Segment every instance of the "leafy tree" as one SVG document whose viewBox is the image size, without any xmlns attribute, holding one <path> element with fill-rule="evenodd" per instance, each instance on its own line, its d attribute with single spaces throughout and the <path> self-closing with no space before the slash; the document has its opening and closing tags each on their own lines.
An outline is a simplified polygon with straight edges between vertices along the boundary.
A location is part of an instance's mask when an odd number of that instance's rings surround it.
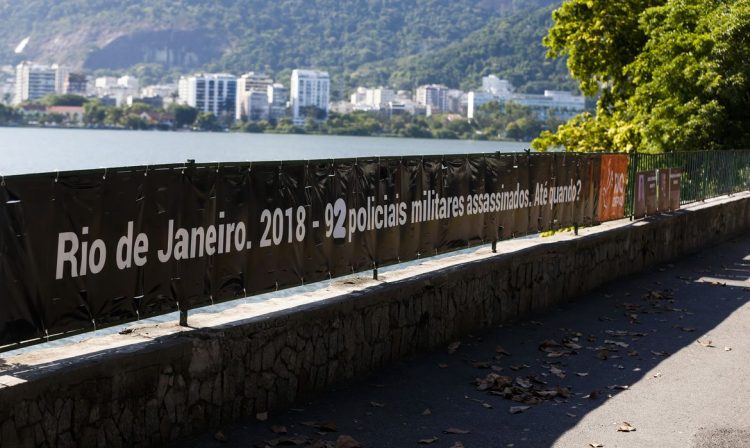
<svg viewBox="0 0 750 448">
<path fill-rule="evenodd" d="M 41 103 L 51 106 L 72 106 L 77 107 L 84 106 L 88 101 L 85 97 L 77 95 L 69 94 L 64 94 L 58 95 L 49 95 L 42 99 Z"/>
<path fill-rule="evenodd" d="M 221 129 L 218 118 L 213 114 L 209 112 L 202 112 L 198 114 L 198 115 L 194 123 L 196 127 L 204 131 L 217 131 Z"/>
<path fill-rule="evenodd" d="M 107 112 L 107 108 L 101 102 L 97 100 L 89 101 L 84 105 L 84 113 L 83 120 L 86 124 L 95 126 L 104 124 L 106 118 Z"/>
<path fill-rule="evenodd" d="M 121 119 L 121 123 L 125 128 L 133 130 L 144 130 L 149 129 L 149 124 L 137 113 L 133 112 L 129 112 Z"/>
<path fill-rule="evenodd" d="M 750 0 L 629 0 L 614 2 L 570 0 L 554 13 L 555 23 L 545 40 L 551 57 L 566 56 L 571 73 L 579 82 L 584 93 L 598 96 L 596 115 L 584 114 L 559 127 L 556 132 L 544 132 L 532 145 L 539 150 L 560 145 L 569 150 L 600 151 L 637 151 L 660 152 L 720 148 L 747 147 L 750 142 L 750 71 L 746 62 L 750 57 Z"/>
<path fill-rule="evenodd" d="M 0 105 L 0 125 L 16 124 L 21 122 L 22 118 L 19 112 L 15 108 L 1 104 Z"/>
<path fill-rule="evenodd" d="M 179 129 L 192 126 L 195 122 L 198 115 L 198 110 L 190 106 L 184 105 L 173 104 L 170 110 L 175 116 L 175 128 Z"/>
<path fill-rule="evenodd" d="M 49 113 L 43 115 L 40 119 L 41 124 L 52 124 L 59 125 L 63 123 L 65 119 L 65 115 L 58 113 Z"/>
<path fill-rule="evenodd" d="M 124 110 L 119 107 L 110 107 L 106 109 L 105 118 L 104 123 L 110 125 L 115 126 L 119 126 L 124 115 Z"/>
</svg>

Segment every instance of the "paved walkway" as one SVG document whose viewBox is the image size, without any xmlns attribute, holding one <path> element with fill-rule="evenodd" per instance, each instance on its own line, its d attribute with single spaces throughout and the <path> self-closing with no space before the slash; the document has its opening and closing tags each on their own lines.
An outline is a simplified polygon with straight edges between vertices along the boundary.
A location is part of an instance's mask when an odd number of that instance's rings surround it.
<svg viewBox="0 0 750 448">
<path fill-rule="evenodd" d="M 300 408 L 269 416 L 265 422 L 253 419 L 182 441 L 175 446 L 195 447 L 334 446 L 339 436 L 348 435 L 366 447 L 572 447 L 750 447 L 750 236 L 733 240 L 703 253 L 611 285 L 568 306 L 524 322 L 469 337 L 438 352 L 416 356 L 331 391 L 313 402 L 297 404 Z M 636 430 L 628 432 L 617 431 L 629 425 Z M 341 443 L 340 448 L 358 445 Z"/>
</svg>

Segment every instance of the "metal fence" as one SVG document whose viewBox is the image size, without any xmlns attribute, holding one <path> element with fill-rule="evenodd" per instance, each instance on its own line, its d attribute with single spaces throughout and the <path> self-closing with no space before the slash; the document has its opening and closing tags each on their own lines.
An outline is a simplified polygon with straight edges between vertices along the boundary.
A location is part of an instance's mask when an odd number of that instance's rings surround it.
<svg viewBox="0 0 750 448">
<path fill-rule="evenodd" d="M 728 150 L 726 151 L 697 151 L 656 154 L 634 153 L 631 157 L 626 208 L 626 216 L 633 214 L 633 208 L 635 177 L 637 172 L 673 168 L 681 169 L 682 174 L 680 204 L 682 205 L 742 191 L 750 190 L 750 150 Z"/>
</svg>

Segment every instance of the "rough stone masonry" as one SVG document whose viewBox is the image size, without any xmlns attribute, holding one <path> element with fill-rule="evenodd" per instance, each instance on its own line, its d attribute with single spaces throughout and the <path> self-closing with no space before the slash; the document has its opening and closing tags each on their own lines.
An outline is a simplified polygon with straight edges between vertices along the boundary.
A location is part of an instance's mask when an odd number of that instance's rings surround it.
<svg viewBox="0 0 750 448">
<path fill-rule="evenodd" d="M 744 195 L 636 223 L 626 223 L 574 239 L 539 244 L 511 253 L 501 254 L 370 287 L 327 300 L 209 328 L 158 334 L 136 344 L 107 346 L 87 355 L 30 365 L 19 364 L 15 358 L 0 358 L 0 447 L 159 446 L 186 435 L 259 413 L 284 409 L 296 401 L 318 394 L 333 384 L 351 379 L 412 353 L 433 349 L 501 322 L 517 320 L 572 299 L 614 279 L 636 273 L 746 231 L 750 226 L 750 195 Z"/>
</svg>

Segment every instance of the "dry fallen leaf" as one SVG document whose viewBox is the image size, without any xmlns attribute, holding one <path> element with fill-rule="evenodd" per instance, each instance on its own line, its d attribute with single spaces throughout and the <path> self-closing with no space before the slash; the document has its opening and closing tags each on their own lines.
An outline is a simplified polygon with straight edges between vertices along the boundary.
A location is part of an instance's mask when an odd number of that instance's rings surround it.
<svg viewBox="0 0 750 448">
<path fill-rule="evenodd" d="M 447 349 L 449 354 L 453 354 L 454 353 L 458 350 L 461 345 L 461 342 L 455 342 L 451 344 L 450 344 Z"/>
<path fill-rule="evenodd" d="M 631 432 L 636 431 L 636 429 L 631 423 L 627 422 L 623 422 L 623 424 L 618 427 L 617 431 L 620 432 Z"/>
<path fill-rule="evenodd" d="M 519 377 L 515 378 L 515 383 L 522 388 L 527 389 L 531 388 L 532 386 L 530 381 L 526 379 Z"/>
<path fill-rule="evenodd" d="M 222 431 L 219 431 L 214 434 L 214 439 L 222 443 L 228 442 L 227 441 L 228 439 Z"/>
<path fill-rule="evenodd" d="M 514 406 L 509 409 L 510 414 L 518 414 L 524 412 L 529 409 L 530 409 L 530 406 Z"/>
<path fill-rule="evenodd" d="M 704 347 L 709 348 L 715 348 L 715 346 L 713 345 L 711 340 L 704 341 L 698 340 L 697 339 L 697 343 Z"/>
<path fill-rule="evenodd" d="M 565 372 L 562 370 L 554 366 L 553 365 L 550 369 L 550 373 L 560 378 L 560 379 L 564 379 L 566 376 Z"/>
<path fill-rule="evenodd" d="M 732 348 L 727 346 L 727 347 L 724 348 L 725 351 L 732 351 Z"/>
<path fill-rule="evenodd" d="M 611 385 L 613 386 L 608 386 L 608 389 L 613 390 L 617 389 L 620 390 L 628 390 L 630 386 L 626 385 Z"/>
<path fill-rule="evenodd" d="M 482 361 L 478 362 L 473 362 L 472 365 L 475 368 L 483 369 L 487 369 L 490 368 L 491 364 L 490 362 L 486 361 Z"/>
<path fill-rule="evenodd" d="M 566 413 L 566 415 L 572 418 L 578 417 L 575 415 L 577 414 L 570 413 Z"/>
<path fill-rule="evenodd" d="M 623 342 L 611 340 L 605 340 L 604 343 L 607 344 L 615 345 L 615 346 L 623 348 L 628 348 L 629 346 L 628 344 Z"/>
<path fill-rule="evenodd" d="M 266 412 L 256 413 L 256 419 L 259 421 L 263 422 L 267 420 L 268 418 L 268 413 Z"/>
<path fill-rule="evenodd" d="M 599 392 L 595 390 L 596 391 L 593 391 L 589 394 L 582 397 L 584 399 L 588 399 L 595 400 L 599 398 Z"/>
<path fill-rule="evenodd" d="M 588 445 L 592 448 L 602 448 L 605 446 L 602 444 L 597 442 L 593 442 Z"/>
<path fill-rule="evenodd" d="M 337 432 L 337 426 L 335 422 L 323 422 L 311 421 L 302 422 L 303 425 L 317 429 L 324 432 Z"/>
<path fill-rule="evenodd" d="M 287 433 L 287 429 L 285 426 L 275 425 L 273 426 L 271 426 L 271 431 L 277 434 L 285 434 Z"/>
<path fill-rule="evenodd" d="M 335 448 L 361 448 L 361 444 L 350 436 L 346 435 L 340 435 L 336 442 Z"/>
<path fill-rule="evenodd" d="M 471 431 L 455 428 L 449 428 L 445 430 L 443 430 L 443 433 L 448 434 L 469 434 L 470 432 Z"/>
<path fill-rule="evenodd" d="M 370 404 L 372 407 L 376 407 L 381 408 L 385 407 L 385 404 L 379 402 L 373 401 L 371 401 Z"/>
<path fill-rule="evenodd" d="M 652 354 L 656 356 L 666 357 L 669 356 L 669 353 L 665 352 L 653 351 L 651 351 Z"/>
<path fill-rule="evenodd" d="M 296 436 L 292 437 L 282 437 L 266 441 L 267 446 L 297 446 L 306 445 L 311 442 L 307 437 L 301 436 Z"/>
<path fill-rule="evenodd" d="M 432 438 L 427 438 L 419 440 L 418 443 L 423 445 L 430 444 L 437 442 L 439 439 L 436 437 L 430 437 Z"/>
<path fill-rule="evenodd" d="M 575 374 L 580 377 L 585 377 L 589 375 L 589 373 L 587 372 L 579 372 Z"/>
<path fill-rule="evenodd" d="M 495 350 L 496 353 L 508 356 L 510 356 L 510 353 L 503 348 L 502 346 L 498 345 Z"/>
</svg>

